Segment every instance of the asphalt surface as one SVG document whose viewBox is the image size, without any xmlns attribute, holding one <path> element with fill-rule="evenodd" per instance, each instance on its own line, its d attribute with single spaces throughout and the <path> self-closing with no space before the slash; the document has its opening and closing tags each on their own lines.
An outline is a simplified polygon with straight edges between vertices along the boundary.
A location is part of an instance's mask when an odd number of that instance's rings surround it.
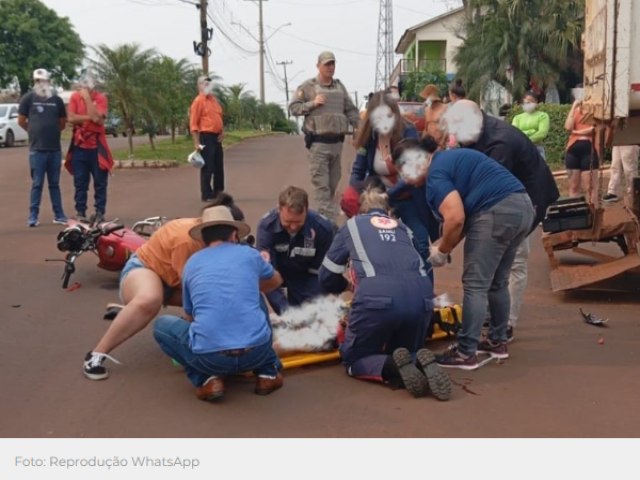
<svg viewBox="0 0 640 480">
<path fill-rule="evenodd" d="M 455 385 L 453 399 L 442 403 L 430 397 L 415 400 L 404 390 L 393 391 L 381 385 L 350 379 L 338 363 L 285 371 L 285 388 L 267 397 L 254 396 L 252 379 L 229 380 L 225 400 L 218 405 L 199 402 L 181 370 L 174 368 L 155 343 L 149 328 L 111 353 L 124 365 L 110 364 L 111 378 L 98 382 L 87 380 L 81 372 L 83 358 L 109 325 L 102 319 L 105 303 L 117 300 L 117 274 L 99 270 L 91 253 L 80 257 L 73 279 L 82 285 L 72 292 L 61 289 L 62 263 L 46 263 L 44 258 L 62 258 L 55 245 L 60 226 L 53 225 L 48 196 L 43 197 L 39 228 L 26 228 L 30 182 L 26 147 L 0 150 L 0 188 L 2 192 L 0 234 L 0 437 L 567 437 L 637 437 L 640 433 L 640 417 L 635 410 L 640 396 L 640 323 L 637 294 L 586 292 L 554 295 L 550 290 L 548 265 L 537 232 L 532 242 L 529 284 L 515 342 L 510 347 L 511 358 L 501 364 L 490 364 L 475 372 L 450 371 Z M 300 136 L 276 136 L 250 140 L 226 150 L 227 189 L 245 211 L 252 228 L 268 209 L 276 205 L 277 193 L 288 183 L 309 188 L 306 153 Z M 170 217 L 197 216 L 201 208 L 197 171 L 189 166 L 166 169 L 117 169 L 110 181 L 107 217 L 117 217 L 126 224 L 155 214 Z M 457 251 L 452 264 L 436 272 L 436 293 L 448 292 L 454 300 L 461 301 L 461 254 Z M 610 318 L 607 330 L 583 324 L 577 308 Z M 63 171 L 62 186 L 66 213 L 73 214 L 71 177 Z M 343 154 L 344 178 L 355 153 L 348 144 Z M 431 343 L 433 350 L 445 348 L 445 343 Z M 112 147 L 125 139 L 110 139 Z"/>
</svg>

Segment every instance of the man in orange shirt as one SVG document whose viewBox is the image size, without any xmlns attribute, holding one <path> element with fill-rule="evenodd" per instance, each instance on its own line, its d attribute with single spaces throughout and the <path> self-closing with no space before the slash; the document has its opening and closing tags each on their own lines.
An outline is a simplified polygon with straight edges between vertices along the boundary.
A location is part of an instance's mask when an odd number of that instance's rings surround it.
<svg viewBox="0 0 640 480">
<path fill-rule="evenodd" d="M 205 163 L 200 172 L 200 179 L 201 199 L 206 202 L 214 199 L 218 194 L 224 190 L 224 171 L 222 141 L 223 133 L 223 110 L 213 93 L 213 84 L 208 76 L 201 76 L 198 80 L 199 95 L 192 102 L 190 110 L 190 129 L 196 151 L 200 150 Z"/>
<path fill-rule="evenodd" d="M 92 220 L 97 223 L 103 220 L 106 211 L 108 176 L 114 164 L 106 140 L 104 124 L 108 108 L 107 98 L 95 90 L 95 82 L 91 74 L 85 73 L 78 85 L 78 90 L 71 95 L 68 110 L 68 120 L 74 125 L 72 139 L 65 160 L 65 167 L 73 175 L 75 192 L 74 198 L 77 219 L 86 221 L 87 203 L 87 195 L 91 178 L 93 178 L 94 188 L 95 213 Z"/>
</svg>

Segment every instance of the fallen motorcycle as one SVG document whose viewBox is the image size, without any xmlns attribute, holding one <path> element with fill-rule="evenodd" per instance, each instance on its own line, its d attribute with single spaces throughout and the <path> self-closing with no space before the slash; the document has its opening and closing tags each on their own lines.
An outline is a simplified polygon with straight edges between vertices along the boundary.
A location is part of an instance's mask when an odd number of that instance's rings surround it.
<svg viewBox="0 0 640 480">
<path fill-rule="evenodd" d="M 71 276 L 75 271 L 75 260 L 85 252 L 91 251 L 99 258 L 98 267 L 108 271 L 121 271 L 129 258 L 140 246 L 144 244 L 151 234 L 166 222 L 166 218 L 157 216 L 145 219 L 136 223 L 129 229 L 115 220 L 98 223 L 73 222 L 57 235 L 57 249 L 66 253 L 65 259 L 46 259 L 46 261 L 63 261 L 65 266 L 62 278 L 62 288 L 68 288 Z"/>
</svg>

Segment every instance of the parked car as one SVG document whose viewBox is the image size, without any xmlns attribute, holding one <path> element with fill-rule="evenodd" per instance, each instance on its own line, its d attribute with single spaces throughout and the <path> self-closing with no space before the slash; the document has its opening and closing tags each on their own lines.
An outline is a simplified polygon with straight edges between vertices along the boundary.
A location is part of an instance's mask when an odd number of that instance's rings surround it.
<svg viewBox="0 0 640 480">
<path fill-rule="evenodd" d="M 104 127 L 105 125 L 105 131 L 107 135 L 111 135 L 114 137 L 118 137 L 119 132 L 124 136 L 126 136 L 126 132 L 122 122 L 120 118 L 114 115 L 109 114 L 105 120 Z"/>
<path fill-rule="evenodd" d="M 0 104 L 0 145 L 7 147 L 11 147 L 14 146 L 15 142 L 24 142 L 28 140 L 28 132 L 20 127 L 17 120 L 18 116 L 18 104 Z"/>
<path fill-rule="evenodd" d="M 400 112 L 404 118 L 413 123 L 419 133 L 423 131 L 425 124 L 424 111 L 425 107 L 423 103 L 417 102 L 413 102 L 399 101 L 398 105 L 400 109 Z"/>
</svg>

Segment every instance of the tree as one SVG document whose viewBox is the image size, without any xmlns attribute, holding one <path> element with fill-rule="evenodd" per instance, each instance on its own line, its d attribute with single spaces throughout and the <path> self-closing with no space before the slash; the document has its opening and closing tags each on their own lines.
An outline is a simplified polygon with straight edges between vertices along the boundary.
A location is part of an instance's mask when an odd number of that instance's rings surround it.
<svg viewBox="0 0 640 480">
<path fill-rule="evenodd" d="M 149 93 L 145 115 L 148 133 L 156 134 L 158 129 L 170 128 L 173 143 L 175 143 L 175 133 L 178 126 L 184 126 L 188 119 L 189 106 L 195 95 L 197 87 L 197 78 L 200 72 L 185 59 L 175 60 L 165 55 L 152 59 L 149 71 L 149 82 L 153 87 L 153 91 Z"/>
<path fill-rule="evenodd" d="M 419 95 L 425 86 L 429 84 L 433 84 L 437 86 L 442 97 L 448 90 L 448 81 L 445 73 L 441 71 L 435 71 L 423 70 L 410 72 L 402 83 L 401 90 L 402 99 L 406 101 L 417 101 L 422 102 L 423 100 Z"/>
<path fill-rule="evenodd" d="M 154 49 L 142 50 L 138 44 L 126 44 L 118 46 L 112 49 L 103 44 L 93 48 L 97 58 L 91 61 L 99 79 L 104 85 L 108 95 L 111 106 L 121 117 L 127 130 L 129 153 L 133 154 L 133 147 L 132 136 L 136 119 L 141 119 L 157 92 L 154 92 L 153 85 L 149 80 L 152 61 L 157 54 Z"/>
<path fill-rule="evenodd" d="M 250 116 L 247 111 L 247 98 L 253 96 L 250 92 L 244 91 L 245 85 L 240 83 L 232 85 L 226 88 L 227 103 L 226 106 L 227 109 L 226 116 L 230 125 L 235 128 L 240 128 L 250 124 Z"/>
<path fill-rule="evenodd" d="M 22 93 L 26 93 L 32 83 L 32 72 L 37 68 L 44 68 L 50 71 L 55 82 L 66 86 L 69 79 L 75 77 L 76 70 L 81 64 L 84 54 L 84 48 L 80 38 L 73 28 L 68 18 L 62 18 L 38 0 L 0 0 L 0 85 L 6 85 L 17 79 Z"/>
<path fill-rule="evenodd" d="M 465 81 L 469 98 L 479 99 L 490 81 L 494 80 L 503 85 L 519 100 L 533 83 L 541 87 L 554 83 L 568 70 L 578 68 L 581 63 L 580 42 L 584 19 L 584 2 L 580 0 L 468 0 L 464 3 L 467 10 L 466 39 L 454 59 L 459 67 L 458 75 Z"/>
</svg>

